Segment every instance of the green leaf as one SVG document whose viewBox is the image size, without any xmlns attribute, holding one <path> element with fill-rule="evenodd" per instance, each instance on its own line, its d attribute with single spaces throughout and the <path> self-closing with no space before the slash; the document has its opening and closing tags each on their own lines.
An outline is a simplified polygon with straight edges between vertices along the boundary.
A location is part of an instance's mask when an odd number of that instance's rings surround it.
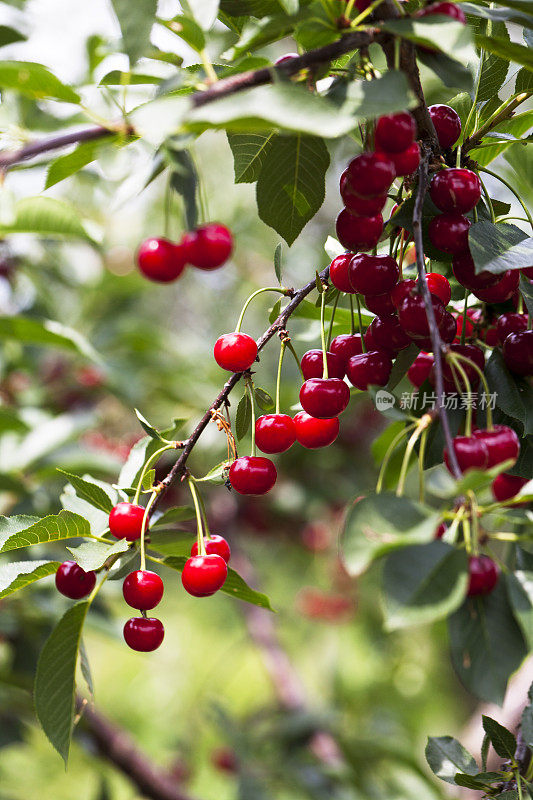
<svg viewBox="0 0 533 800">
<path fill-rule="evenodd" d="M 71 152 L 58 158 L 51 163 L 48 169 L 46 179 L 45 190 L 65 179 L 75 174 L 97 158 L 99 149 L 105 144 L 116 142 L 118 137 L 109 137 L 101 141 L 90 141 L 81 143 Z"/>
<path fill-rule="evenodd" d="M 389 555 L 385 561 L 383 579 L 387 627 L 392 630 L 414 624 L 422 624 L 446 617 L 460 606 L 465 596 L 468 581 L 466 557 L 463 552 L 441 541 L 434 541 L 428 544 L 406 547 Z"/>
<path fill-rule="evenodd" d="M 419 50 L 417 56 L 419 60 L 435 73 L 445 86 L 469 92 L 472 88 L 473 82 L 473 76 L 471 71 L 468 66 L 452 58 L 444 53 Z"/>
<path fill-rule="evenodd" d="M 330 160 L 328 151 L 323 140 L 316 137 L 299 136 L 277 137 L 266 155 L 257 184 L 257 203 L 260 218 L 278 232 L 290 246 L 310 219 L 314 216 L 323 203 L 325 192 L 325 176 Z"/>
<path fill-rule="evenodd" d="M 188 96 L 176 95 L 160 97 L 152 101 L 144 103 L 132 111 L 130 115 L 131 122 L 137 134 L 155 147 L 159 147 L 167 138 L 180 130 L 187 115 L 191 108 L 191 100 Z"/>
<path fill-rule="evenodd" d="M 44 66 L 35 62 L 17 61 L 0 61 L 0 88 L 14 90 L 26 96 L 37 99 L 47 98 L 76 104 L 80 103 L 80 96 L 70 87 L 64 84 Z"/>
<path fill-rule="evenodd" d="M 348 510 L 341 541 L 341 548 L 345 565 L 350 574 L 356 575 L 365 570 L 372 561 L 394 550 L 410 545 L 423 543 L 432 541 L 440 518 L 439 513 L 426 508 L 405 497 L 398 497 L 392 493 L 371 494 L 356 501 Z"/>
<path fill-rule="evenodd" d="M 137 417 L 142 427 L 147 434 L 153 439 L 162 442 L 163 438 L 159 432 L 152 426 L 140 412 L 138 409 L 134 409 Z"/>
<path fill-rule="evenodd" d="M 241 440 L 247 434 L 252 418 L 252 408 L 248 392 L 245 392 L 238 403 L 235 420 L 235 430 L 237 439 Z"/>
<path fill-rule="evenodd" d="M 282 283 L 282 243 L 280 242 L 276 247 L 274 255 L 274 266 L 276 277 L 281 287 Z"/>
<path fill-rule="evenodd" d="M 460 773 L 456 773 L 454 780 L 454 783 L 459 786 L 469 788 L 480 791 L 484 790 L 485 784 L 481 782 L 474 777 Z"/>
<path fill-rule="evenodd" d="M 191 531 L 181 530 L 172 530 L 154 531 L 151 527 L 150 532 L 150 539 L 149 548 L 166 556 L 189 557 L 191 552 L 191 545 L 196 539 L 196 534 Z"/>
<path fill-rule="evenodd" d="M 155 481 L 155 476 L 156 474 L 155 469 L 149 469 L 145 474 L 143 478 L 142 485 L 143 490 L 148 491 L 152 489 Z"/>
<path fill-rule="evenodd" d="M 281 39 L 290 34 L 294 29 L 298 21 L 298 16 L 290 16 L 279 13 L 279 6 L 274 16 L 264 16 L 258 21 L 246 21 L 241 31 L 240 40 L 228 51 L 222 56 L 230 61 L 235 61 L 239 56 L 250 53 L 259 48 Z"/>
<path fill-rule="evenodd" d="M 390 70 L 381 77 L 371 81 L 361 80 L 351 82 L 336 89 L 331 98 L 340 101 L 340 108 L 360 120 L 374 117 L 395 112 L 416 106 L 417 102 L 416 98 L 409 86 L 408 80 L 403 72 Z"/>
<path fill-rule="evenodd" d="M 267 391 L 260 387 L 255 387 L 254 392 L 255 401 L 260 408 L 267 413 L 269 413 L 273 411 L 275 407 L 274 401 L 270 394 Z"/>
<path fill-rule="evenodd" d="M 171 166 L 170 184 L 173 190 L 182 197 L 184 205 L 186 225 L 191 230 L 196 229 L 198 222 L 197 196 L 198 178 L 195 166 L 189 151 L 181 149 L 173 149 L 170 144 L 167 149 Z"/>
<path fill-rule="evenodd" d="M 2 47 L 13 43 L 27 40 L 27 36 L 23 34 L 17 30 L 9 26 L 4 25 L 0 25 L 0 47 Z"/>
<path fill-rule="evenodd" d="M 434 774 L 442 780 L 455 785 L 455 776 L 458 771 L 472 776 L 477 774 L 478 767 L 474 758 L 457 740 L 449 736 L 429 737 L 425 752 L 427 762 Z"/>
<path fill-rule="evenodd" d="M 183 15 L 179 15 L 165 23 L 165 26 L 189 45 L 194 50 L 199 53 L 205 48 L 206 42 L 202 28 L 191 18 Z"/>
<path fill-rule="evenodd" d="M 273 324 L 280 314 L 281 312 L 281 298 L 279 298 L 274 304 L 269 314 L 269 324 Z"/>
<path fill-rule="evenodd" d="M 469 29 L 458 21 L 439 15 L 431 15 L 421 19 L 405 18 L 387 21 L 379 25 L 382 29 L 418 44 L 445 52 L 448 56 L 464 63 L 474 60 L 474 49 L 471 42 L 471 35 Z"/>
<path fill-rule="evenodd" d="M 90 537 L 90 524 L 79 515 L 69 511 L 63 510 L 57 515 L 49 515 L 41 519 L 36 520 L 32 517 L 0 517 L 0 553 L 20 548 L 53 541 L 78 537 Z"/>
<path fill-rule="evenodd" d="M 152 532 L 157 529 L 162 528 L 167 528 L 175 523 L 187 520 L 194 519 L 195 515 L 195 509 L 191 506 L 181 506 L 179 507 L 174 507 L 167 510 L 162 514 L 156 518 L 151 520 L 150 529 Z"/>
<path fill-rule="evenodd" d="M 187 0 L 181 4 L 187 11 L 189 13 L 193 15 L 198 23 L 206 31 L 210 29 L 216 20 L 219 8 L 219 0 Z"/>
<path fill-rule="evenodd" d="M 201 478 L 194 478 L 198 482 L 204 482 L 217 484 L 221 484 L 225 482 L 227 478 L 227 473 L 230 466 L 230 462 L 226 460 L 211 468 L 208 473 Z"/>
<path fill-rule="evenodd" d="M 533 649 L 533 555 L 518 548 L 517 559 L 517 565 L 515 571 L 505 576 L 510 602 L 516 619 L 521 628 L 525 638 L 529 645 L 530 649 Z"/>
<path fill-rule="evenodd" d="M 529 92 L 533 91 L 533 75 L 531 71 L 523 67 L 518 73 L 516 78 L 515 87 L 515 92 L 518 93 Z"/>
<path fill-rule="evenodd" d="M 157 7 L 157 0 L 137 0 L 133 5 L 126 0 L 111 0 L 117 18 L 121 29 L 124 52 L 128 55 L 131 66 L 150 48 L 150 34 L 155 19 Z"/>
<path fill-rule="evenodd" d="M 95 244 L 86 230 L 81 220 L 72 206 L 54 198 L 39 196 L 23 198 L 15 204 L 13 219 L 0 224 L 0 234 L 17 233 L 31 233 L 47 237 L 70 238 L 81 239 Z"/>
<path fill-rule="evenodd" d="M 55 573 L 60 565 L 59 561 L 19 561 L 0 565 L 0 599 L 5 597 L 23 588 L 40 579 Z"/>
<path fill-rule="evenodd" d="M 160 76 L 141 73 L 125 72 L 118 70 L 112 70 L 103 77 L 99 82 L 99 86 L 120 86 L 153 85 L 159 85 L 163 80 Z"/>
<path fill-rule="evenodd" d="M 75 707 L 75 676 L 82 629 L 89 606 L 87 601 L 72 606 L 61 619 L 45 643 L 38 661 L 34 690 L 34 699 L 37 716 L 47 737 L 67 765 L 70 747 Z"/>
<path fill-rule="evenodd" d="M 525 275 L 520 275 L 520 292 L 524 299 L 527 309 L 528 313 L 533 316 L 533 284 L 527 279 Z"/>
<path fill-rule="evenodd" d="M 112 510 L 114 504 L 109 496 L 102 487 L 90 480 L 90 476 L 86 476 L 82 478 L 57 467 L 58 472 L 67 477 L 69 481 L 74 488 L 78 496 L 85 500 L 93 506 L 107 513 Z"/>
<path fill-rule="evenodd" d="M 76 547 L 66 547 L 77 562 L 86 572 L 100 569 L 110 557 L 127 551 L 132 544 L 125 539 L 121 539 L 108 545 L 98 541 L 90 541 L 84 542 Z"/>
<path fill-rule="evenodd" d="M 19 316 L 14 317 L 0 317 L 0 339 L 13 339 L 23 344 L 55 347 L 79 353 L 94 361 L 100 361 L 100 358 L 88 341 L 78 332 L 58 322 L 50 320 L 41 320 Z"/>
<path fill-rule="evenodd" d="M 267 154 L 276 135 L 273 131 L 267 134 L 255 133 L 237 133 L 227 132 L 227 138 L 233 155 L 234 163 L 235 183 L 252 183 L 257 181 Z"/>
<path fill-rule="evenodd" d="M 94 700 L 94 686 L 87 652 L 83 640 L 80 640 L 80 645 L 79 649 L 80 655 L 80 668 L 90 694 L 92 699 Z"/>
<path fill-rule="evenodd" d="M 273 610 L 267 596 L 251 589 L 243 579 L 232 569 L 228 567 L 228 575 L 226 580 L 220 591 L 238 599 L 269 610 Z M 186 557 L 171 557 L 164 558 L 164 563 L 171 568 L 181 572 L 187 559 Z"/>
<path fill-rule="evenodd" d="M 519 421 L 523 426 L 525 435 L 533 433 L 533 391 L 531 386 L 525 381 L 518 380 L 508 371 L 500 351 L 495 348 L 485 366 L 485 373 L 491 393 L 495 394 L 497 407 L 510 417 Z"/>
<path fill-rule="evenodd" d="M 489 52 L 501 57 L 501 58 L 526 66 L 529 70 L 533 70 L 533 54 L 529 48 L 523 46 L 505 39 L 492 36 L 476 36 L 476 44 Z"/>
<path fill-rule="evenodd" d="M 513 759 L 515 754 L 517 742 L 515 736 L 503 726 L 489 716 L 482 715 L 483 729 L 490 739 L 495 752 L 501 757 L 505 759 Z"/>
<path fill-rule="evenodd" d="M 510 269 L 519 269 L 531 265 L 532 258 L 533 238 L 529 237 L 520 229 L 514 225 L 502 223 L 496 224 L 486 221 L 482 221 L 473 224 L 469 230 L 469 245 L 476 269 L 476 273 L 486 270 L 495 274 L 501 274 Z"/>
</svg>

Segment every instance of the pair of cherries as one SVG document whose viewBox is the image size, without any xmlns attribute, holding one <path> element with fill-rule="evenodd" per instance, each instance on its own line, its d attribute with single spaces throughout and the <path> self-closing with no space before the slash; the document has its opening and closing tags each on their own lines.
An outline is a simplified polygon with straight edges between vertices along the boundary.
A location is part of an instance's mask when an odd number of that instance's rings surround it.
<svg viewBox="0 0 533 800">
<path fill-rule="evenodd" d="M 520 444 L 519 439 L 515 431 L 506 425 L 496 425 L 492 429 L 482 430 L 474 430 L 471 436 L 456 436 L 453 440 L 452 445 L 461 473 L 465 473 L 471 469 L 485 470 L 507 461 L 516 462 L 520 451 Z M 447 467 L 451 472 L 448 449 L 444 453 L 444 460 Z"/>
<path fill-rule="evenodd" d="M 233 240 L 231 232 L 226 226 L 216 223 L 209 223 L 184 234 L 179 242 L 174 243 L 165 238 L 149 238 L 140 245 L 137 254 L 137 261 L 139 269 L 144 276 L 153 281 L 163 283 L 171 282 L 180 277 L 187 264 L 194 266 L 202 270 L 215 270 L 225 263 L 231 254 L 233 247 Z"/>
</svg>

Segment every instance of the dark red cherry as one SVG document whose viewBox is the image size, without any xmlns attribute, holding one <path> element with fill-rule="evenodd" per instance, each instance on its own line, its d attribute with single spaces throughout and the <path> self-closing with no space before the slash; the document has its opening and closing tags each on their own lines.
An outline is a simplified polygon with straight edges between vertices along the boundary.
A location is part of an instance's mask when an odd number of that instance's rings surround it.
<svg viewBox="0 0 533 800">
<path fill-rule="evenodd" d="M 126 643 L 131 649 L 141 652 L 150 652 L 156 650 L 162 643 L 164 636 L 164 627 L 160 620 L 153 618 L 138 617 L 129 619 L 124 626 L 123 633 Z"/>
<path fill-rule="evenodd" d="M 290 448 L 295 441 L 296 437 L 293 421 L 291 417 L 285 414 L 276 413 L 264 415 L 257 419 L 255 427 L 255 440 L 258 447 L 261 451 L 269 454 L 284 452 Z"/>
<path fill-rule="evenodd" d="M 471 309 L 467 309 L 467 315 L 465 333 L 465 341 L 476 338 L 477 333 L 476 326 L 477 328 L 478 319 L 477 314 L 474 318 L 473 314 L 477 310 Z M 461 339 L 464 321 L 463 314 L 454 313 L 453 315 L 456 320 L 457 326 L 457 331 L 456 342 L 459 343 Z"/>
<path fill-rule="evenodd" d="M 387 316 L 395 313 L 395 307 L 393 303 L 389 291 L 378 295 L 365 296 L 364 301 L 365 305 L 369 311 L 379 316 Z"/>
<path fill-rule="evenodd" d="M 261 495 L 266 493 L 272 489 L 277 479 L 277 472 L 275 466 L 271 460 L 267 458 L 258 456 L 243 456 L 235 460 L 230 467 L 229 478 L 231 485 L 238 493 L 246 495 Z"/>
<path fill-rule="evenodd" d="M 463 286 L 471 290 L 485 289 L 498 283 L 500 276 L 485 270 L 476 273 L 475 265 L 470 252 L 466 252 L 461 255 L 455 256 L 452 262 L 452 266 L 453 272 L 458 282 Z"/>
<path fill-rule="evenodd" d="M 339 430 L 339 422 L 338 417 L 327 419 L 319 419 L 312 416 L 303 411 L 296 413 L 294 420 L 294 425 L 297 441 L 305 447 L 309 449 L 319 448 L 328 446 L 334 442 L 337 437 Z"/>
<path fill-rule="evenodd" d="M 361 390 L 367 390 L 370 385 L 385 386 L 389 380 L 392 368 L 392 361 L 389 355 L 382 351 L 377 350 L 371 351 L 352 357 L 347 364 L 347 376 L 353 386 Z"/>
<path fill-rule="evenodd" d="M 429 336 L 430 332 L 424 301 L 421 295 L 415 294 L 408 296 L 403 300 L 398 309 L 398 315 L 400 324 L 407 335 L 413 338 Z M 434 295 L 430 295 L 438 327 L 443 320 L 445 313 L 445 308 L 441 300 Z"/>
<path fill-rule="evenodd" d="M 396 309 L 398 309 L 404 299 L 416 289 L 417 283 L 414 279 L 405 279 L 396 284 L 390 292 L 392 302 Z"/>
<path fill-rule="evenodd" d="M 440 336 L 443 342 L 448 344 L 454 341 L 457 333 L 457 322 L 454 316 L 449 311 L 445 310 L 443 317 L 438 326 Z"/>
<path fill-rule="evenodd" d="M 435 539 L 442 539 L 448 528 L 447 523 L 443 522 L 438 525 L 438 526 L 435 531 Z"/>
<path fill-rule="evenodd" d="M 395 314 L 384 317 L 375 317 L 372 322 L 370 327 L 372 339 L 379 349 L 383 350 L 391 354 L 395 354 L 399 351 L 408 347 L 411 341 L 401 326 L 398 318 Z"/>
<path fill-rule="evenodd" d="M 523 376 L 529 376 L 533 375 L 533 331 L 525 331 L 511 334 L 504 340 L 503 353 L 504 360 L 508 369 L 517 374 Z"/>
<path fill-rule="evenodd" d="M 517 495 L 528 482 L 526 478 L 506 473 L 502 473 L 494 479 L 492 486 L 492 493 L 495 500 L 500 503 L 511 499 Z"/>
<path fill-rule="evenodd" d="M 135 540 L 141 537 L 142 524 L 145 512 L 145 510 L 142 506 L 126 502 L 121 502 L 116 505 L 109 514 L 109 526 L 111 534 L 119 539 L 125 538 L 129 541 Z M 147 524 L 146 529 L 149 529 Z"/>
<path fill-rule="evenodd" d="M 140 246 L 137 252 L 137 261 L 139 269 L 150 280 L 163 283 L 171 282 L 178 278 L 184 270 L 187 260 L 185 251 L 181 244 L 175 244 L 164 238 L 151 238 L 144 241 Z"/>
<path fill-rule="evenodd" d="M 417 142 L 414 142 L 401 152 L 391 153 L 387 153 L 387 154 L 394 164 L 396 175 L 399 177 L 410 175 L 418 168 L 420 161 L 420 148 Z"/>
<path fill-rule="evenodd" d="M 202 597 L 211 596 L 223 586 L 227 577 L 227 564 L 223 557 L 215 553 L 210 554 L 191 556 L 186 562 L 183 569 L 181 577 L 183 586 L 188 593 L 196 597 Z"/>
<path fill-rule="evenodd" d="M 439 273 L 427 273 L 426 278 L 429 290 L 431 294 L 439 298 L 442 302 L 444 306 L 448 305 L 451 299 L 451 288 L 448 279 Z"/>
<path fill-rule="evenodd" d="M 231 254 L 233 247 L 233 241 L 231 233 L 226 226 L 216 223 L 209 223 L 198 228 L 193 232 L 187 234 L 183 237 L 182 242 L 186 250 L 187 262 L 203 270 L 211 270 L 216 269 L 224 264 Z"/>
<path fill-rule="evenodd" d="M 483 372 L 485 365 L 485 360 L 483 350 L 476 345 L 468 344 L 462 345 L 458 343 L 450 345 L 450 352 L 464 357 L 474 364 Z M 467 388 L 462 377 L 459 372 L 455 370 L 456 379 L 454 379 L 454 371 L 450 363 L 444 359 L 442 367 L 444 386 L 444 390 L 451 393 L 458 392 L 463 393 L 467 391 Z M 472 390 L 476 390 L 480 381 L 480 377 L 475 367 L 465 361 L 460 360 L 460 364 L 465 373 Z M 434 367 L 429 377 L 432 384 L 435 386 Z"/>
<path fill-rule="evenodd" d="M 416 135 L 416 125 L 414 117 L 407 111 L 394 114 L 384 115 L 377 120 L 375 131 L 375 137 L 376 149 L 380 149 L 390 153 L 397 153 L 404 150 L 412 144 Z"/>
<path fill-rule="evenodd" d="M 459 467 L 460 471 L 464 473 L 472 469 L 482 470 L 487 468 L 488 460 L 488 450 L 484 442 L 471 436 L 456 436 L 453 440 L 453 446 Z M 444 461 L 449 471 L 452 472 L 447 449 L 444 450 Z"/>
<path fill-rule="evenodd" d="M 313 349 L 308 351 L 302 356 L 301 363 L 302 371 L 305 379 L 314 378 L 323 378 L 323 354 L 321 349 Z M 326 355 L 328 370 L 328 377 L 342 379 L 345 373 L 343 360 L 339 356 L 332 352 L 327 352 Z"/>
<path fill-rule="evenodd" d="M 438 171 L 433 177 L 430 186 L 430 197 L 439 210 L 445 212 L 453 212 L 461 214 L 466 214 L 476 206 L 481 197 L 481 184 L 478 176 L 472 170 L 460 168 L 451 168 Z"/>
<path fill-rule="evenodd" d="M 369 351 L 380 350 L 377 344 L 373 338 L 371 326 L 370 325 L 364 335 L 365 350 Z"/>
<path fill-rule="evenodd" d="M 471 223 L 467 217 L 454 213 L 441 214 L 434 217 L 429 224 L 428 229 L 428 233 L 431 243 L 438 249 L 453 255 L 460 255 L 468 250 L 468 233 Z"/>
<path fill-rule="evenodd" d="M 512 312 L 501 315 L 497 320 L 496 325 L 497 336 L 499 342 L 502 346 L 507 336 L 513 333 L 517 333 L 528 330 L 528 315 Z"/>
<path fill-rule="evenodd" d="M 435 2 L 428 6 L 417 12 L 416 16 L 421 17 L 432 15 L 441 15 L 448 16 L 466 25 L 466 18 L 464 12 L 456 3 L 443 1 L 444 2 Z"/>
<path fill-rule="evenodd" d="M 229 563 L 231 556 L 231 552 L 230 545 L 224 537 L 216 534 L 212 534 L 204 539 L 205 550 L 208 555 L 216 554 L 222 557 L 226 563 Z M 198 556 L 198 544 L 196 541 L 191 548 L 191 556 Z"/>
<path fill-rule="evenodd" d="M 366 296 L 371 296 L 391 291 L 398 281 L 399 273 L 398 265 L 392 257 L 385 255 L 378 255 L 358 254 L 352 258 L 349 268 L 349 279 L 355 291 Z"/>
<path fill-rule="evenodd" d="M 346 366 L 347 362 L 353 355 L 357 355 L 363 352 L 361 337 L 359 334 L 341 334 L 331 340 L 330 347 L 330 351 L 334 353 L 340 357 L 343 363 L 344 370 L 346 370 Z"/>
<path fill-rule="evenodd" d="M 437 104 L 429 107 L 429 113 L 436 131 L 439 143 L 442 148 L 446 149 L 454 145 L 461 133 L 461 121 L 459 116 L 455 110 L 448 105 Z"/>
<path fill-rule="evenodd" d="M 499 569 L 495 562 L 488 556 L 484 555 L 472 556 L 469 559 L 469 582 L 467 592 L 468 597 L 490 594 L 498 584 L 499 575 Z"/>
<path fill-rule="evenodd" d="M 510 427 L 503 425 L 495 425 L 492 430 L 482 430 L 478 429 L 473 432 L 474 437 L 484 442 L 487 448 L 489 457 L 488 464 L 488 469 L 509 460 L 515 462 L 518 458 L 520 450 L 520 441 L 515 431 Z"/>
<path fill-rule="evenodd" d="M 475 290 L 474 293 L 478 298 L 487 303 L 501 303 L 511 299 L 518 286 L 519 280 L 519 270 L 509 270 L 498 277 L 500 279 L 493 285 L 488 288 L 480 290 Z"/>
<path fill-rule="evenodd" d="M 520 270 L 522 274 L 524 274 L 528 279 L 533 280 L 533 266 L 531 267 L 523 268 Z"/>
<path fill-rule="evenodd" d="M 352 253 L 346 253 L 338 256 L 331 262 L 329 276 L 331 281 L 335 287 L 341 291 L 349 293 L 353 293 L 354 291 L 349 280 L 349 265 L 353 255 Z"/>
<path fill-rule="evenodd" d="M 387 194 L 379 195 L 375 197 L 361 197 L 354 192 L 348 176 L 347 168 L 342 174 L 340 180 L 340 192 L 344 205 L 353 215 L 367 217 L 372 217 L 380 213 L 383 209 L 387 200 Z"/>
<path fill-rule="evenodd" d="M 499 344 L 498 340 L 496 326 L 492 325 L 485 330 L 480 331 L 480 338 L 490 347 L 495 347 Z"/>
<path fill-rule="evenodd" d="M 372 197 L 386 194 L 396 175 L 394 165 L 391 159 L 385 153 L 367 152 L 353 158 L 347 168 L 348 178 L 353 191 L 361 197 Z"/>
<path fill-rule="evenodd" d="M 242 372 L 250 368 L 257 356 L 257 346 L 255 340 L 247 334 L 241 333 L 229 333 L 220 336 L 217 340 L 214 346 L 214 358 L 219 366 L 231 372 Z"/>
<path fill-rule="evenodd" d="M 163 582 L 160 576 L 152 571 L 144 570 L 138 570 L 129 574 L 125 579 L 123 585 L 123 595 L 127 604 L 136 609 L 141 610 L 150 610 L 157 606 L 161 600 L 164 592 L 164 587 Z"/>
<path fill-rule="evenodd" d="M 350 396 L 349 388 L 345 382 L 337 378 L 311 378 L 303 383 L 299 395 L 300 402 L 304 410 L 312 416 L 321 419 L 331 418 L 339 415 L 347 407 Z"/>
<path fill-rule="evenodd" d="M 422 351 L 417 356 L 415 360 L 407 372 L 407 376 L 410 381 L 416 388 L 420 388 L 424 382 L 428 379 L 432 367 L 434 363 L 434 359 L 432 354 Z"/>
<path fill-rule="evenodd" d="M 376 246 L 383 231 L 383 219 L 381 213 L 371 217 L 355 216 L 348 209 L 344 208 L 339 214 L 336 221 L 336 229 L 337 237 L 342 246 L 350 250 L 359 251 L 370 250 Z"/>
<path fill-rule="evenodd" d="M 94 571 L 85 571 L 74 561 L 65 561 L 59 567 L 56 573 L 55 578 L 56 587 L 60 593 L 69 598 L 78 600 L 87 596 L 91 593 L 96 583 L 96 575 Z"/>
</svg>

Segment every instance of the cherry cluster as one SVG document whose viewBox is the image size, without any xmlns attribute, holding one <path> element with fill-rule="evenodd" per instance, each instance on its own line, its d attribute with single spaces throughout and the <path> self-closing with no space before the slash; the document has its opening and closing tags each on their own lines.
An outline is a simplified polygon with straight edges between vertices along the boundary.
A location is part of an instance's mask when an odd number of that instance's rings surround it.
<svg viewBox="0 0 533 800">
<path fill-rule="evenodd" d="M 150 238 L 144 241 L 140 246 L 137 253 L 137 261 L 139 269 L 143 275 L 153 281 L 163 283 L 169 283 L 179 278 L 188 264 L 206 271 L 217 269 L 225 263 L 231 254 L 233 247 L 233 240 L 231 232 L 226 226 L 216 223 L 210 223 L 201 226 L 192 231 L 184 233 L 180 241 L 175 243 L 165 238 Z"/>
</svg>

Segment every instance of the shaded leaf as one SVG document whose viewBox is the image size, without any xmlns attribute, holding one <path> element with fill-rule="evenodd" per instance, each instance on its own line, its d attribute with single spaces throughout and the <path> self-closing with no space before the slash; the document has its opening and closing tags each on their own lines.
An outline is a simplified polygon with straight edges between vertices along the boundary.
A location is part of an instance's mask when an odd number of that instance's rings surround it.
<svg viewBox="0 0 533 800">
<path fill-rule="evenodd" d="M 100 569 L 111 556 L 125 552 L 129 549 L 131 543 L 124 539 L 120 539 L 114 543 L 110 542 L 108 545 L 98 541 L 90 541 L 84 542 L 76 547 L 66 547 L 77 562 L 86 572 Z"/>
<path fill-rule="evenodd" d="M 235 420 L 235 428 L 237 439 L 242 439 L 248 431 L 252 418 L 252 408 L 248 392 L 245 392 L 238 403 Z"/>
<path fill-rule="evenodd" d="M 7 563 L 0 566 L 0 598 L 3 598 L 23 588 L 40 579 L 55 573 L 60 565 L 59 561 L 20 561 Z"/>
<path fill-rule="evenodd" d="M 482 715 L 483 729 L 489 738 L 496 753 L 501 757 L 507 759 L 513 759 L 516 749 L 516 738 L 510 731 L 489 716 Z"/>
<path fill-rule="evenodd" d="M 442 737 L 429 737 L 425 752 L 427 762 L 435 775 L 448 783 L 455 784 L 455 775 L 459 772 L 474 776 L 479 771 L 474 758 L 457 740 L 449 736 Z"/>
<path fill-rule="evenodd" d="M 519 269 L 531 265 L 533 250 L 533 238 L 529 237 L 520 229 L 514 225 L 502 223 L 496 224 L 486 221 L 481 221 L 473 224 L 469 230 L 469 245 L 476 269 L 476 273 L 486 270 L 495 274 L 503 273 L 510 269 Z"/>
<path fill-rule="evenodd" d="M 518 548 L 517 559 L 517 565 L 514 571 L 505 576 L 510 601 L 514 614 L 531 649 L 533 649 L 533 555 Z"/>
<path fill-rule="evenodd" d="M 63 510 L 57 515 L 49 515 L 36 521 L 31 517 L 0 517 L 0 553 L 20 548 L 53 541 L 78 537 L 90 537 L 90 524 L 79 515 L 69 511 Z M 26 522 L 30 520 L 30 525 Z"/>
<path fill-rule="evenodd" d="M 9 317 L 0 317 L 0 338 L 7 339 L 14 339 L 23 344 L 57 347 L 79 353 L 94 361 L 100 361 L 99 356 L 85 337 L 73 329 L 58 322 L 50 320 L 40 320 L 23 316 Z"/>
<path fill-rule="evenodd" d="M 269 413 L 273 411 L 275 407 L 274 401 L 270 394 L 267 391 L 260 387 L 255 387 L 254 392 L 255 401 L 260 408 L 267 413 Z"/>
<path fill-rule="evenodd" d="M 0 88 L 14 90 L 26 96 L 37 99 L 46 98 L 77 104 L 80 102 L 80 96 L 70 87 L 63 83 L 44 66 L 35 62 L 19 61 L 0 61 Z"/>
<path fill-rule="evenodd" d="M 157 0 L 138 0 L 133 4 L 125 0 L 111 0 L 117 18 L 121 29 L 124 52 L 128 55 L 131 66 L 147 51 L 150 45 L 150 34 L 155 18 L 157 7 Z"/>
<path fill-rule="evenodd" d="M 241 576 L 232 569 L 228 567 L 228 575 L 226 580 L 220 591 L 238 599 L 269 610 L 273 610 L 267 596 L 251 589 L 246 583 Z M 187 559 L 184 557 L 173 557 L 171 556 L 164 559 L 164 563 L 171 568 L 181 572 Z"/>
<path fill-rule="evenodd" d="M 58 467 L 57 471 L 68 478 L 69 481 L 74 488 L 77 495 L 95 507 L 108 513 L 112 510 L 114 504 L 108 495 L 101 486 L 87 479 L 89 476 L 82 478 L 59 468 Z"/>
<path fill-rule="evenodd" d="M 79 144 L 73 151 L 54 160 L 48 168 L 45 185 L 45 190 L 61 181 L 75 174 L 97 158 L 98 152 L 104 142 L 106 144 L 117 141 L 117 137 L 110 137 L 100 141 L 90 141 Z"/>
<path fill-rule="evenodd" d="M 264 161 L 272 142 L 276 138 L 276 134 L 272 132 L 266 134 L 256 133 L 236 133 L 228 132 L 227 137 L 233 155 L 234 165 L 235 183 L 245 182 L 250 183 L 257 181 Z"/>
</svg>

